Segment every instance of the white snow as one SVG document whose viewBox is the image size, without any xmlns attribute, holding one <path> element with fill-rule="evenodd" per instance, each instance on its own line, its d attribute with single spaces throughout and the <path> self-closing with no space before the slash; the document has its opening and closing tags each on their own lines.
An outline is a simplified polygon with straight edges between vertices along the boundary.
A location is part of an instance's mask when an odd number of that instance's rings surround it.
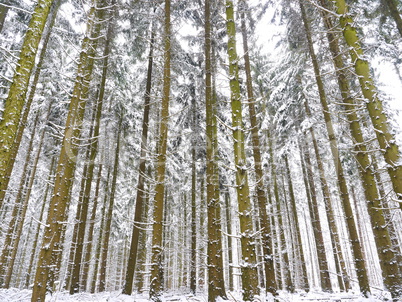
<svg viewBox="0 0 402 302">
<path fill-rule="evenodd" d="M 348 293 L 335 293 L 331 294 L 312 291 L 308 293 L 302 292 L 292 294 L 285 292 L 280 292 L 277 301 L 282 302 L 310 302 L 314 301 L 325 302 L 376 302 L 383 301 L 390 298 L 388 293 L 380 291 L 374 293 L 372 297 L 368 298 L 364 298 L 358 294 Z M 86 293 L 82 293 L 71 295 L 66 291 L 61 292 L 57 292 L 52 295 L 48 294 L 46 297 L 46 302 L 67 301 L 94 302 L 142 302 L 149 301 L 148 296 L 140 294 L 126 295 L 121 294 L 119 291 L 98 293 L 94 294 Z M 14 288 L 9 289 L 0 289 L 0 302 L 26 302 L 31 301 L 31 290 L 21 290 Z M 182 302 L 200 301 L 207 302 L 209 298 L 204 294 L 200 294 L 195 296 L 191 295 L 168 293 L 163 296 L 161 300 L 165 302 L 173 301 Z M 229 301 L 239 302 L 243 301 L 240 292 L 227 292 Z M 265 301 L 269 302 L 274 300 L 273 295 L 261 295 L 255 297 L 254 301 L 259 302 Z M 218 299 L 219 302 L 226 300 Z"/>
</svg>

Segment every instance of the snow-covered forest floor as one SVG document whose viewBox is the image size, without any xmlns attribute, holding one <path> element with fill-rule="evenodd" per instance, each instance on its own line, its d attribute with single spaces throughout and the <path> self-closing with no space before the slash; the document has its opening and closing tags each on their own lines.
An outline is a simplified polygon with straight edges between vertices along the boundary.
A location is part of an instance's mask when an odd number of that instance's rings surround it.
<svg viewBox="0 0 402 302">
<path fill-rule="evenodd" d="M 371 302 L 388 301 L 389 298 L 388 293 L 379 291 L 369 298 L 364 298 L 360 295 L 356 293 L 326 293 L 312 291 L 308 293 L 303 292 L 292 294 L 281 291 L 276 301 L 283 302 L 310 302 L 314 301 L 323 302 Z M 57 292 L 52 295 L 48 294 L 46 298 L 46 302 L 70 301 L 91 302 L 143 302 L 148 301 L 148 295 L 140 294 L 124 295 L 119 291 L 98 293 L 94 294 L 86 293 L 82 293 L 71 295 L 66 291 L 61 292 Z M 26 302 L 31 301 L 31 290 L 21 290 L 14 288 L 9 289 L 0 289 L 0 302 Z M 162 297 L 162 301 L 193 302 L 208 302 L 206 294 L 191 295 L 180 293 L 167 293 Z M 239 302 L 242 301 L 240 292 L 229 292 L 228 297 L 229 301 Z M 260 296 L 255 299 L 256 302 L 265 301 L 274 301 L 273 296 Z"/>
</svg>

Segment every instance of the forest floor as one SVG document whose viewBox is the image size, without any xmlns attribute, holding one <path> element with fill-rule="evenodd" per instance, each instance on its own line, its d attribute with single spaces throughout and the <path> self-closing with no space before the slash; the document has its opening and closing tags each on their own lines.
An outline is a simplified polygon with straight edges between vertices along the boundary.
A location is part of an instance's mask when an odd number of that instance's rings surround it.
<svg viewBox="0 0 402 302">
<path fill-rule="evenodd" d="M 364 298 L 360 295 L 356 294 L 342 293 L 337 293 L 331 294 L 319 292 L 300 293 L 292 294 L 281 292 L 278 297 L 277 301 L 282 302 L 311 302 L 315 301 L 320 302 L 374 302 L 387 301 L 388 295 L 385 293 L 378 292 L 370 298 Z M 82 293 L 71 295 L 67 291 L 63 292 L 57 292 L 46 297 L 46 302 L 70 301 L 89 302 L 144 302 L 149 301 L 148 296 L 140 294 L 134 294 L 130 296 L 124 295 L 117 291 L 113 292 L 106 292 L 93 294 L 87 293 Z M 0 289 L 0 302 L 29 302 L 31 297 L 31 290 L 21 290 L 12 288 L 10 289 Z M 169 293 L 164 295 L 162 299 L 163 302 L 208 302 L 207 296 L 202 294 L 194 296 L 190 295 Z M 240 293 L 235 292 L 228 294 L 229 301 L 238 302 L 242 301 Z M 256 302 L 260 302 L 265 301 L 270 302 L 274 299 L 268 296 L 255 299 Z"/>
</svg>

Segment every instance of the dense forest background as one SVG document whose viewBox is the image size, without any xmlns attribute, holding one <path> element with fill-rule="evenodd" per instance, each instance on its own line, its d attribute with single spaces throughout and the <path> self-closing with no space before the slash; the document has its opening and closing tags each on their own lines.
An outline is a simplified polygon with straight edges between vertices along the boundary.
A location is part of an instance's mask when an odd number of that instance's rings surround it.
<svg viewBox="0 0 402 302">
<path fill-rule="evenodd" d="M 0 288 L 30 289 L 31 301 L 44 301 L 47 294 L 66 291 L 70 294 L 120 291 L 126 295 L 140 292 L 156 302 L 169 292 L 207 296 L 208 301 L 233 298 L 234 293 L 240 293 L 244 301 L 278 298 L 279 293 L 352 293 L 354 298 L 372 296 L 397 301 L 402 298 L 402 217 L 401 100 L 402 3 L 396 0 L 286 0 L 276 1 L 148 0 L 0 0 Z"/>
</svg>

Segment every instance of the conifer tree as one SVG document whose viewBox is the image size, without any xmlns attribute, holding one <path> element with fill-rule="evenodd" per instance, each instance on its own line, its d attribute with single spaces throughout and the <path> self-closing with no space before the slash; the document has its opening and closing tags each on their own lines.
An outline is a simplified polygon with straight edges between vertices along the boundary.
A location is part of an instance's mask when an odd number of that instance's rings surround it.
<svg viewBox="0 0 402 302">
<path fill-rule="evenodd" d="M 402 175 L 401 154 L 394 135 L 391 130 L 387 115 L 383 107 L 383 101 L 379 98 L 376 85 L 370 71 L 370 63 L 365 57 L 364 52 L 353 17 L 349 12 L 348 6 L 344 0 L 332 0 L 336 7 L 336 11 L 339 16 L 340 25 L 345 41 L 348 46 L 349 53 L 354 67 L 355 72 L 358 77 L 362 94 L 366 100 L 365 104 L 374 128 L 374 131 L 382 153 L 387 164 L 387 170 L 389 175 L 395 192 L 399 200 L 402 200 Z M 400 207 L 402 210 L 402 202 L 400 202 Z"/>
<path fill-rule="evenodd" d="M 28 89 L 31 74 L 35 64 L 36 55 L 50 9 L 55 0 L 39 0 L 32 15 L 24 40 L 21 50 L 15 73 L 9 91 L 7 98 L 5 102 L 5 106 L 0 124 L 0 189 L 5 191 L 7 187 L 4 188 L 4 183 L 8 183 L 10 174 L 6 175 L 11 157 L 15 157 L 17 154 L 12 154 L 13 146 L 16 137 L 21 116 L 26 100 L 26 96 Z M 0 209 L 3 202 L 3 197 L 0 200 Z M 0 192 L 0 196 L 4 196 L 4 192 Z"/>
<path fill-rule="evenodd" d="M 241 29 L 243 41 L 244 60 L 245 64 L 246 80 L 249 113 L 251 129 L 253 151 L 254 163 L 254 169 L 256 176 L 256 190 L 260 219 L 260 224 L 262 231 L 262 242 L 265 276 L 265 288 L 268 293 L 276 294 L 277 287 L 275 280 L 275 272 L 273 264 L 272 246 L 272 242 L 270 226 L 267 214 L 267 199 L 264 184 L 264 177 L 262 167 L 262 161 L 260 144 L 259 129 L 257 118 L 257 114 L 255 106 L 255 99 L 252 84 L 251 68 L 247 35 L 245 16 L 245 11 L 247 8 L 246 1 L 241 1 Z"/>
<path fill-rule="evenodd" d="M 213 63 L 214 55 L 212 50 L 211 23 L 211 0 L 205 0 L 204 14 L 205 22 L 205 78 L 206 133 L 207 144 L 206 147 L 206 185 L 207 225 L 207 232 L 208 236 L 207 243 L 208 287 L 208 302 L 214 302 L 220 298 L 226 298 L 223 269 L 222 242 L 220 219 L 220 207 L 219 172 L 217 163 L 218 149 L 216 106 L 216 96 L 213 78 Z"/>
<path fill-rule="evenodd" d="M 244 301 L 252 301 L 255 295 L 259 295 L 258 283 L 257 262 L 255 244 L 256 239 L 253 233 L 253 227 L 252 206 L 250 198 L 246 161 L 244 131 L 242 117 L 242 106 L 239 79 L 239 75 L 238 58 L 236 48 L 236 32 L 233 1 L 226 0 L 226 26 L 228 38 L 227 50 L 229 59 L 229 74 L 231 98 L 232 126 L 234 145 L 234 160 L 236 168 L 236 189 L 239 208 L 240 224 L 242 261 L 241 265 L 243 296 Z"/>
<path fill-rule="evenodd" d="M 163 226 L 165 191 L 165 176 L 166 166 L 167 146 L 168 134 L 169 112 L 170 89 L 171 77 L 171 31 L 170 16 L 171 4 L 170 0 L 165 0 L 164 33 L 163 39 L 164 43 L 163 94 L 162 98 L 159 134 L 156 163 L 156 182 L 154 202 L 153 225 L 152 239 L 151 278 L 150 289 L 149 293 L 151 301 L 159 301 L 162 294 L 163 286 L 163 237 Z"/>
</svg>

